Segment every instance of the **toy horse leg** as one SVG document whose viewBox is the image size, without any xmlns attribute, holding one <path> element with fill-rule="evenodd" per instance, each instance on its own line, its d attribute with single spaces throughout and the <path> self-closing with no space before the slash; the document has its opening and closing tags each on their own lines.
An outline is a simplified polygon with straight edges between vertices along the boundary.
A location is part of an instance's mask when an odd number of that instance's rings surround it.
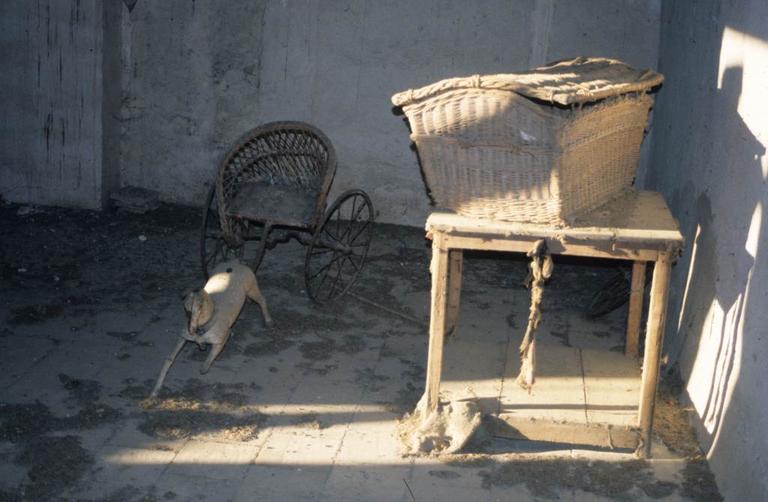
<svg viewBox="0 0 768 502">
<path fill-rule="evenodd" d="M 185 338 L 181 337 L 174 349 L 165 361 L 160 373 L 157 381 L 149 397 L 151 398 L 155 398 L 163 384 L 167 374 L 171 366 L 187 341 Z"/>
<path fill-rule="evenodd" d="M 225 343 L 218 343 L 216 344 L 211 344 L 210 351 L 200 371 L 201 375 L 207 373 L 215 360 L 224 348 Z"/>
<path fill-rule="evenodd" d="M 264 324 L 267 327 L 271 326 L 273 322 L 268 310 L 267 304 L 265 299 L 257 285 L 253 285 L 247 292 L 247 297 L 259 305 L 263 316 Z"/>
</svg>

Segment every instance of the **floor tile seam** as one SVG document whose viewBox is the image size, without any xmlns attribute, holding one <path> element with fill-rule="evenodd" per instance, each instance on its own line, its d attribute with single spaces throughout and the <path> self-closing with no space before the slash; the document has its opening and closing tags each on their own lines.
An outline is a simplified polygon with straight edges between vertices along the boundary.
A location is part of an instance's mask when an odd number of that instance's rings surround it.
<svg viewBox="0 0 768 502">
<path fill-rule="evenodd" d="M 157 479 L 166 474 L 166 473 L 170 467 L 174 462 L 180 453 L 188 444 L 191 440 L 188 438 L 184 440 L 183 445 L 177 450 L 173 452 L 173 456 L 165 465 L 161 471 L 160 475 Z"/>
<path fill-rule="evenodd" d="M 102 470 L 96 470 L 94 465 L 88 474 L 92 477 L 88 480 L 80 479 L 71 487 L 66 489 L 64 493 L 65 499 L 70 500 L 68 497 L 82 491 L 92 489 L 96 484 L 93 477 L 98 474 Z M 172 459 L 162 467 L 154 477 L 150 476 L 149 485 L 155 485 L 164 474 L 172 462 Z M 73 497 L 71 500 L 77 499 L 78 500 L 83 500 Z M 88 483 L 83 487 L 83 482 Z M 107 446 L 102 446 L 101 450 L 102 450 Z M 125 466 L 129 468 L 134 466 Z"/>
<path fill-rule="evenodd" d="M 44 354 L 37 358 L 33 360 L 32 364 L 27 367 L 22 373 L 17 376 L 13 382 L 6 387 L 6 391 L 12 389 L 20 381 L 24 380 L 27 375 L 34 369 L 43 361 L 49 357 L 54 351 L 58 349 L 57 345 L 50 348 Z"/>
<path fill-rule="evenodd" d="M 168 468 L 170 468 L 172 464 L 169 464 L 168 466 L 155 481 L 157 482 L 158 480 L 167 475 L 172 476 L 193 477 L 196 479 L 201 479 L 205 481 L 216 483 L 227 482 L 237 482 L 241 483 L 244 482 L 248 472 L 250 472 L 250 468 L 256 464 L 250 463 L 236 464 L 232 464 L 235 466 L 244 466 L 243 472 L 238 479 L 234 477 L 228 477 L 224 478 L 218 477 L 213 477 L 203 474 L 199 474 L 197 473 L 193 475 L 187 474 L 180 472 L 168 472 Z M 179 468 L 183 468 L 183 464 L 173 464 Z"/>
<path fill-rule="evenodd" d="M 504 362 L 502 366 L 502 371 L 499 386 L 499 393 L 497 397 L 497 402 L 496 415 L 497 417 L 501 415 L 502 407 L 502 401 L 504 394 L 505 384 L 508 382 L 506 377 L 510 358 L 510 351 L 513 350 L 513 338 L 507 330 L 507 346 L 504 355 Z M 513 353 L 511 357 L 515 357 Z"/>
<path fill-rule="evenodd" d="M 293 399 L 297 389 L 303 379 L 299 377 L 288 389 L 290 396 L 282 406 L 278 408 L 276 413 L 269 416 L 281 416 L 286 408 L 293 403 Z M 269 441 L 278 429 L 269 425 L 266 429 L 267 433 L 265 438 L 261 443 L 256 454 L 252 460 L 252 465 L 256 465 L 256 462 Z"/>
<path fill-rule="evenodd" d="M 586 378 L 585 373 L 583 357 L 583 352 L 581 348 L 578 348 L 579 367 L 581 375 L 582 385 L 582 391 L 584 403 L 584 408 L 585 423 L 588 427 L 590 424 L 588 409 Z"/>
<path fill-rule="evenodd" d="M 362 404 L 369 391 L 370 383 L 367 383 L 363 388 L 359 394 L 355 408 L 349 420 L 346 425 L 338 446 L 331 459 L 330 466 L 328 474 L 323 482 L 323 490 L 324 492 L 330 478 L 336 467 L 337 459 L 343 447 L 350 429 L 353 423 L 356 423 L 356 419 L 361 409 Z M 382 363 L 381 352 L 387 343 L 383 343 L 379 350 L 379 354 L 373 366 L 372 371 L 375 373 Z"/>
</svg>

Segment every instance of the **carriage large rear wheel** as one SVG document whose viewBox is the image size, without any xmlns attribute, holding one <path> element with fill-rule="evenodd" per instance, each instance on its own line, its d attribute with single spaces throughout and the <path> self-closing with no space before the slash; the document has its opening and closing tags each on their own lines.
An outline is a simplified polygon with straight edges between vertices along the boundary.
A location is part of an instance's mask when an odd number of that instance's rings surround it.
<svg viewBox="0 0 768 502">
<path fill-rule="evenodd" d="M 372 238 L 374 215 L 373 205 L 367 194 L 361 190 L 351 190 L 341 194 L 328 211 L 320 226 L 316 229 L 308 249 L 305 261 L 305 279 L 308 296 L 317 303 L 324 303 L 339 297 L 350 289 L 357 279 L 364 264 Z"/>
</svg>

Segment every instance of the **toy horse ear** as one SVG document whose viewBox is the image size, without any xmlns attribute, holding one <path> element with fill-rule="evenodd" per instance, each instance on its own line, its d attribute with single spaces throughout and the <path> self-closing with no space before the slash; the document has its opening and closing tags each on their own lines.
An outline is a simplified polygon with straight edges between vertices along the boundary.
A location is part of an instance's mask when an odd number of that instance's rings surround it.
<svg viewBox="0 0 768 502">
<path fill-rule="evenodd" d="M 184 308 L 187 312 L 191 312 L 193 310 L 193 306 L 194 302 L 199 290 L 190 290 L 184 294 Z"/>
</svg>

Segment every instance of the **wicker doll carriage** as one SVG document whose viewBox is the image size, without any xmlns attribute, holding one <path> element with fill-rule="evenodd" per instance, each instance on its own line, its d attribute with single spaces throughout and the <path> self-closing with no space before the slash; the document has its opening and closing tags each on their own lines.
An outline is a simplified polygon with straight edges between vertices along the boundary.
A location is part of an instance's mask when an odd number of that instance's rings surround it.
<svg viewBox="0 0 768 502">
<path fill-rule="evenodd" d="M 312 300 L 322 303 L 342 295 L 354 284 L 364 264 L 372 236 L 374 211 L 370 198 L 361 190 L 349 190 L 340 195 L 326 211 L 326 201 L 336 169 L 336 156 L 330 140 L 317 128 L 301 122 L 273 122 L 258 127 L 244 134 L 227 153 L 219 166 L 214 184 L 209 191 L 203 215 L 200 249 L 203 273 L 207 276 L 216 264 L 235 255 L 256 271 L 261 263 L 266 250 L 293 237 L 308 247 L 304 267 L 306 290 Z"/>
</svg>

